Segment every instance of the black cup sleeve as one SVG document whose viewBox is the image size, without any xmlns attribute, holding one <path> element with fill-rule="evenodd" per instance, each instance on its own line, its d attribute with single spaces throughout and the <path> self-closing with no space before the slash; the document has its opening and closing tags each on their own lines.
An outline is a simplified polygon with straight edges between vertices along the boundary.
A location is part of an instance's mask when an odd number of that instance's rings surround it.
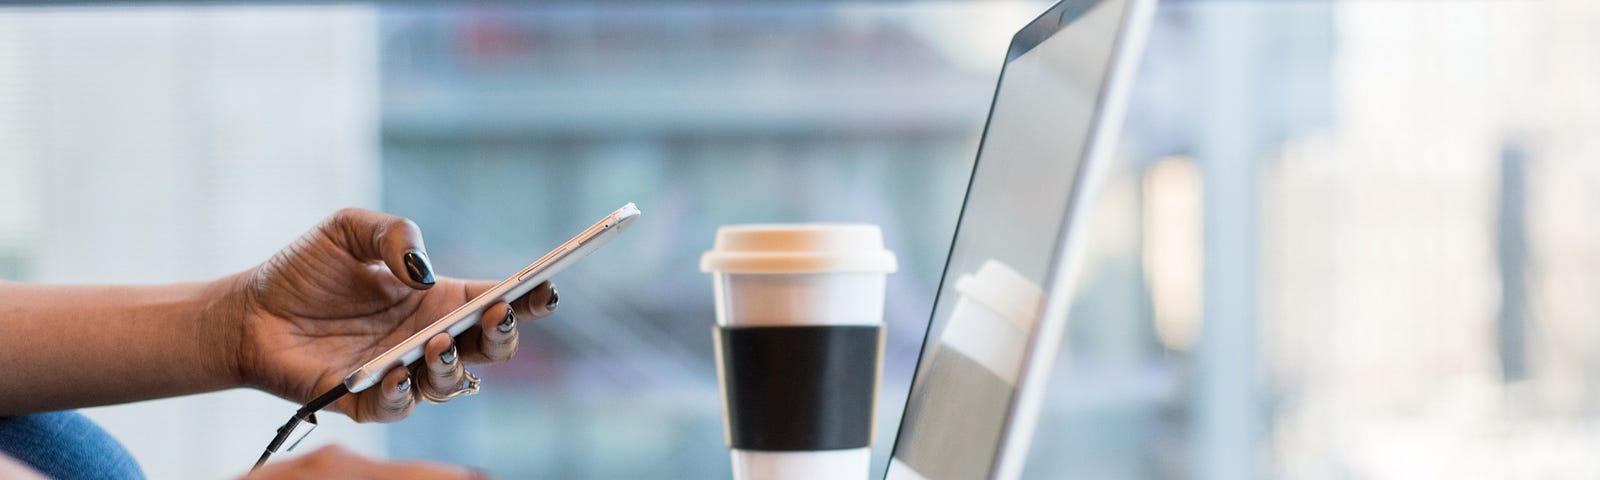
<svg viewBox="0 0 1600 480">
<path fill-rule="evenodd" d="M 747 450 L 802 451 L 860 448 L 871 445 L 876 393 L 881 367 L 883 326 L 718 327 L 714 328 L 719 377 L 723 392 L 726 435 L 730 448 Z"/>
</svg>

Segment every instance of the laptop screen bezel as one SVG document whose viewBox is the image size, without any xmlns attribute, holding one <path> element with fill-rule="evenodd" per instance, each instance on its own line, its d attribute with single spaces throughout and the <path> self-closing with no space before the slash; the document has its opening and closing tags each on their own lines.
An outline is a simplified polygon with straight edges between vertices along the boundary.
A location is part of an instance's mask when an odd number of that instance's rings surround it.
<svg viewBox="0 0 1600 480">
<path fill-rule="evenodd" d="M 1060 225 L 1042 286 L 1046 294 L 1037 327 L 1027 341 L 1027 350 L 1005 415 L 989 478 L 1013 478 L 1020 475 L 1049 374 L 1065 327 L 1066 313 L 1072 299 L 1072 286 L 1065 274 L 1074 249 L 1081 244 L 1081 228 L 1072 228 L 1084 215 L 1085 199 L 1091 198 L 1101 165 L 1110 160 L 1110 146 L 1114 144 L 1120 128 L 1126 95 L 1143 41 L 1153 5 L 1151 0 L 1124 0 L 1120 23 L 1095 100 L 1090 125 L 1068 196 L 1068 204 Z M 945 283 L 951 280 L 950 263 L 954 257 L 984 149 L 993 126 L 994 112 L 1010 64 L 1079 19 L 1093 7 L 1107 0 L 1061 0 L 1024 26 L 1012 37 L 994 91 L 948 251 L 913 374 L 910 389 L 914 389 L 925 358 L 934 341 L 933 331 L 940 302 L 944 301 Z M 908 420 L 902 417 L 896 431 L 896 446 L 889 455 L 891 463 Z M 909 395 L 903 413 L 912 400 Z"/>
</svg>

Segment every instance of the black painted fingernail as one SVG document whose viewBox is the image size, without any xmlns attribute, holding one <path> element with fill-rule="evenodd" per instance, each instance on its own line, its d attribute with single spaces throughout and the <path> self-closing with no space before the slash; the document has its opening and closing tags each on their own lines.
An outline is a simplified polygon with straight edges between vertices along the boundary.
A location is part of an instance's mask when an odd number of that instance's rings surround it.
<svg viewBox="0 0 1600 480">
<path fill-rule="evenodd" d="M 407 392 L 411 386 L 411 380 L 409 376 L 406 376 L 402 381 L 397 384 L 396 389 L 398 392 L 403 393 Z"/>
<path fill-rule="evenodd" d="M 405 253 L 403 262 L 406 268 L 408 274 L 412 280 L 425 285 L 433 285 L 435 280 L 431 265 L 426 255 L 417 250 L 413 250 Z"/>
<path fill-rule="evenodd" d="M 513 310 L 508 307 L 505 317 L 497 326 L 498 330 L 503 333 L 510 333 L 515 327 L 516 320 L 515 319 Z"/>
<path fill-rule="evenodd" d="M 443 363 L 447 365 L 453 364 L 457 358 L 457 349 L 453 344 L 450 348 L 440 354 L 440 358 Z"/>
<path fill-rule="evenodd" d="M 553 310 L 557 308 L 560 302 L 560 298 L 558 293 L 553 287 L 551 290 L 550 296 L 546 304 L 547 310 Z"/>
</svg>

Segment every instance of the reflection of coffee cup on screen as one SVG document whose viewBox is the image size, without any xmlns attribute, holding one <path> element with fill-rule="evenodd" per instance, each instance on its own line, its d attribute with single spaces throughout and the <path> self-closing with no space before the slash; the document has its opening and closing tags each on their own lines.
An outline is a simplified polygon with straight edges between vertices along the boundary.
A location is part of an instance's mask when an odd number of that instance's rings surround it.
<svg viewBox="0 0 1600 480">
<path fill-rule="evenodd" d="M 862 224 L 729 225 L 718 229 L 714 248 L 703 256 L 700 269 L 713 274 L 717 322 L 715 329 L 719 384 L 722 388 L 726 439 L 731 450 L 735 480 L 865 478 L 870 472 L 870 448 L 883 341 L 883 301 L 887 274 L 897 269 L 895 255 L 884 248 L 878 227 Z"/>
<path fill-rule="evenodd" d="M 989 475 L 1024 355 L 1045 295 L 1040 287 L 1004 263 L 992 259 L 985 261 L 975 273 L 959 275 L 954 285 L 956 299 L 936 337 L 925 353 L 906 406 L 905 418 L 886 477 L 891 480 L 917 479 L 926 480 L 981 478 Z"/>
</svg>

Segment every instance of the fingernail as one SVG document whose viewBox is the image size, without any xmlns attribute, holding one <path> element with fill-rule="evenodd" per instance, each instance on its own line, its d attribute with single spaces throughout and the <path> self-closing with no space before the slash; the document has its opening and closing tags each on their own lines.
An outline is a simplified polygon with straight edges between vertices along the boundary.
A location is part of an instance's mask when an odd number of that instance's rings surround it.
<svg viewBox="0 0 1600 480">
<path fill-rule="evenodd" d="M 513 310 L 509 307 L 504 318 L 497 326 L 497 329 L 502 333 L 510 333 L 515 327 L 516 320 L 515 319 Z"/>
<path fill-rule="evenodd" d="M 457 360 L 457 350 L 455 346 L 451 344 L 450 348 L 440 354 L 440 360 L 446 365 L 451 365 Z"/>
<path fill-rule="evenodd" d="M 431 266 L 426 255 L 416 250 L 412 250 L 405 253 L 403 262 L 406 268 L 408 274 L 412 280 L 425 285 L 433 285 L 435 281 Z"/>
<path fill-rule="evenodd" d="M 546 304 L 547 310 L 553 310 L 557 308 L 560 302 L 560 298 L 558 292 L 553 288 L 552 288 L 550 296 Z"/>
<path fill-rule="evenodd" d="M 407 392 L 411 386 L 411 380 L 409 376 L 406 376 L 402 381 L 397 384 L 396 389 L 398 392 L 403 393 Z"/>
</svg>

